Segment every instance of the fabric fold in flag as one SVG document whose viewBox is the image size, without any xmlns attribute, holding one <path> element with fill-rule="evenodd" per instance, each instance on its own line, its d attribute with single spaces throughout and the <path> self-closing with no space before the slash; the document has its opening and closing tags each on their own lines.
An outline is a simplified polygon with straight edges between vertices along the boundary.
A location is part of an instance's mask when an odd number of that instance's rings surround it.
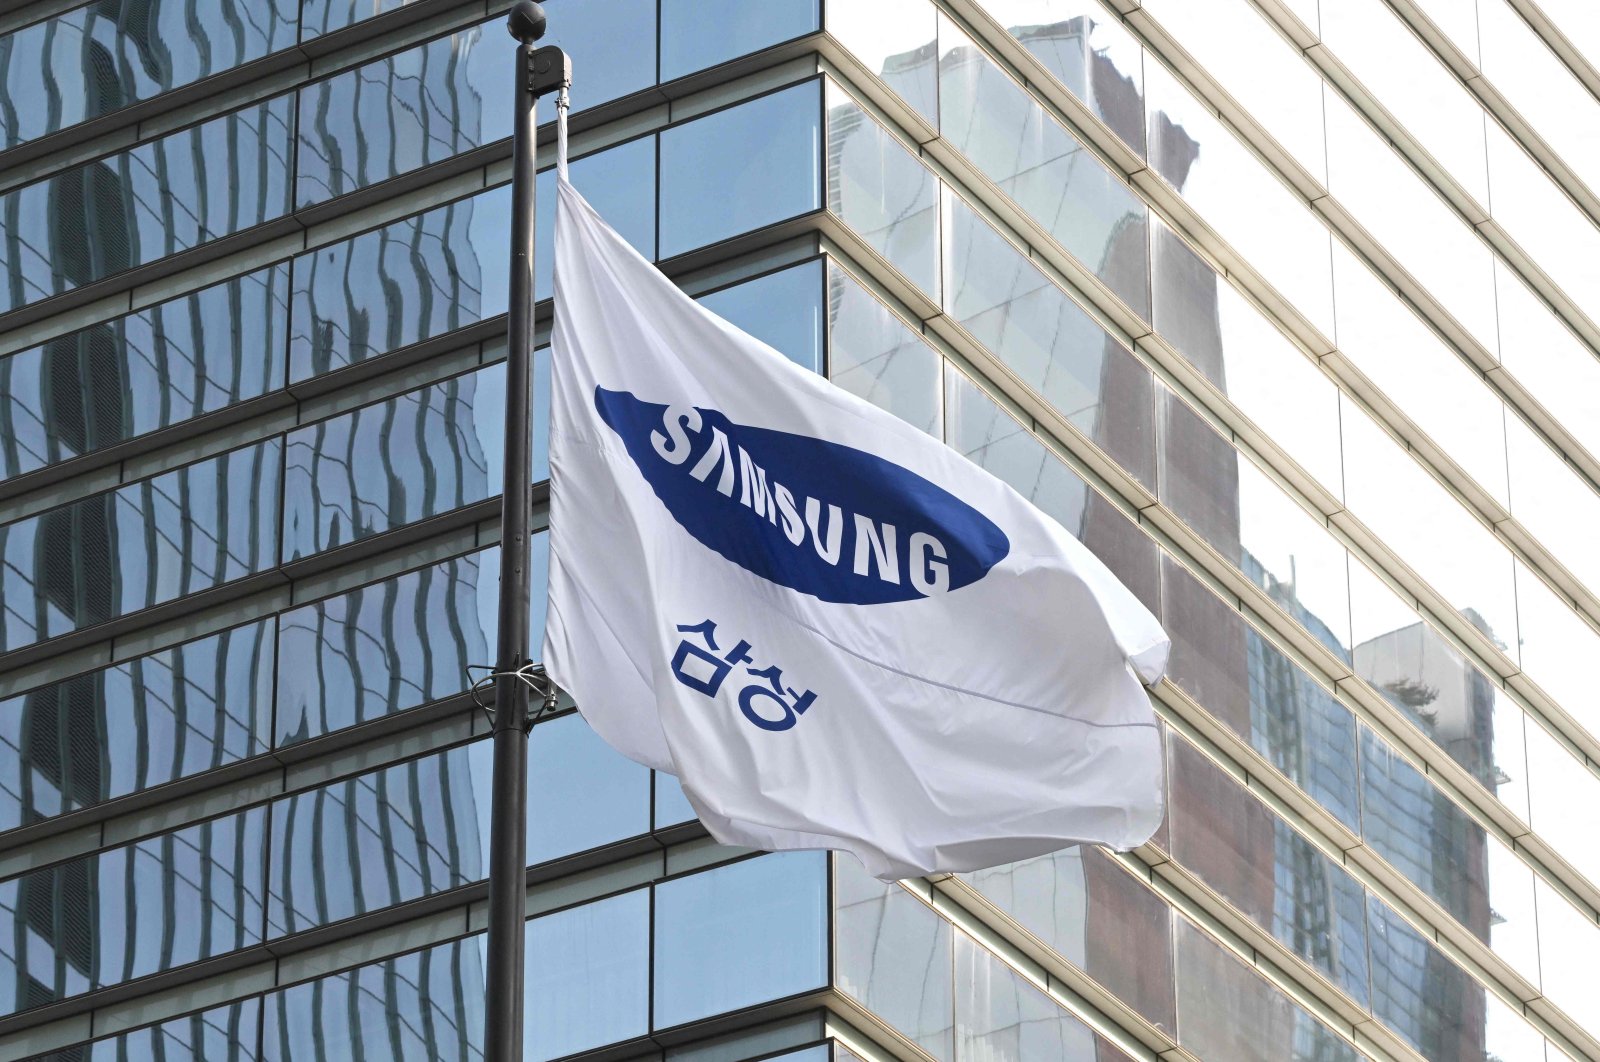
<svg viewBox="0 0 1600 1062">
<path fill-rule="evenodd" d="M 1136 848 L 1160 826 L 1164 801 L 1160 733 L 1143 684 L 1161 679 L 1169 643 L 1157 620 L 1082 544 L 1010 488 L 938 441 L 806 370 L 696 304 L 609 228 L 568 181 L 558 180 L 552 394 L 549 609 L 542 660 L 596 732 L 626 757 L 677 776 L 692 806 L 717 841 L 769 850 L 824 847 L 851 851 L 879 878 L 971 870 L 1040 855 L 1077 842 Z"/>
</svg>

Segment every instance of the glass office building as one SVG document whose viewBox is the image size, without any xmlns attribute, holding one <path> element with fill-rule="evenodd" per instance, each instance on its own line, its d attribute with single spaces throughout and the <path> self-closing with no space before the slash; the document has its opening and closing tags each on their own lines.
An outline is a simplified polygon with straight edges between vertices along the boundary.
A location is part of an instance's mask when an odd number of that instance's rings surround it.
<svg viewBox="0 0 1600 1062">
<path fill-rule="evenodd" d="M 1151 695 L 1164 726 L 1170 815 L 1158 837 L 1132 853 L 1076 849 L 980 873 L 884 885 L 828 853 L 753 854 L 711 843 L 672 780 L 616 757 L 569 710 L 531 734 L 527 990 L 528 1059 L 1337 1062 L 1600 1059 L 1600 699 L 1590 673 L 1600 646 L 1600 18 L 1577 0 L 550 0 L 551 35 L 573 58 L 572 177 L 626 238 L 714 311 L 994 471 L 1083 540 L 1159 615 L 1175 642 L 1170 675 Z M 481 1058 L 489 733 L 464 669 L 489 662 L 495 635 L 512 79 L 504 0 L 30 0 L 0 14 L 0 1060 L 317 1060 Z M 540 174 L 539 331 L 549 334 L 551 174 Z M 535 405 L 547 398 L 548 351 L 538 352 Z"/>
</svg>

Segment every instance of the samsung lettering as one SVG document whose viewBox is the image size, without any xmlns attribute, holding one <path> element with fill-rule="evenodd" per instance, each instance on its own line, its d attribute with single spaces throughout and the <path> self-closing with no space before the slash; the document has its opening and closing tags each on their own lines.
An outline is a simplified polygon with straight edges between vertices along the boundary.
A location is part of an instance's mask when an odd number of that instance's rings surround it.
<svg viewBox="0 0 1600 1062">
<path fill-rule="evenodd" d="M 948 593 L 978 581 L 1010 551 L 1006 535 L 991 520 L 949 492 L 901 466 L 855 448 L 807 436 L 737 424 L 716 410 L 643 401 L 629 393 L 595 388 L 595 407 L 673 518 L 701 544 L 760 577 L 825 601 L 864 604 L 910 601 Z"/>
</svg>

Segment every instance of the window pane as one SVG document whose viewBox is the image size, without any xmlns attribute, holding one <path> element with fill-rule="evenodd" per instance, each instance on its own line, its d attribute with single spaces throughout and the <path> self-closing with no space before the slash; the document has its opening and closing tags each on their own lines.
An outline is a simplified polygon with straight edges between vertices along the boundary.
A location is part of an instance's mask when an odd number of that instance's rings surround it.
<svg viewBox="0 0 1600 1062">
<path fill-rule="evenodd" d="M 456 33 L 310 85 L 298 93 L 297 207 L 320 202 L 439 161 L 511 135 L 512 94 L 506 88 L 509 54 L 493 22 Z"/>
<path fill-rule="evenodd" d="M 660 255 L 668 257 L 820 208 L 820 81 L 811 81 L 763 96 L 665 130 L 660 136 L 661 206 Z M 705 209 L 707 202 L 719 204 L 716 210 Z"/>
<path fill-rule="evenodd" d="M 829 267 L 829 372 L 834 383 L 938 438 L 943 438 L 942 359 L 932 347 L 881 302 L 835 265 Z"/>
<path fill-rule="evenodd" d="M 693 821 L 696 817 L 693 809 L 684 795 L 681 786 L 675 776 L 658 771 L 654 773 L 654 828 L 659 829 L 676 824 Z"/>
<path fill-rule="evenodd" d="M 937 87 L 937 8 L 927 0 L 875 0 L 871 3 L 830 2 L 826 7 L 827 30 L 872 73 L 879 77 L 936 128 L 938 124 Z"/>
<path fill-rule="evenodd" d="M 277 390 L 283 386 L 289 269 L 280 265 L 242 276 L 138 313 L 53 339 L 46 344 L 0 359 L 0 479 L 26 473 Z"/>
<path fill-rule="evenodd" d="M 937 298 L 939 290 L 938 180 L 897 140 L 832 81 L 828 81 L 828 207 L 878 252 L 930 297 Z"/>
<path fill-rule="evenodd" d="M 262 1002 L 261 998 L 251 998 L 232 1004 L 175 1019 L 119 1036 L 95 1041 L 83 1055 L 70 1048 L 49 1057 L 53 1060 L 80 1062 L 127 1062 L 131 1059 L 158 1059 L 162 1062 L 253 1062 L 260 1057 L 255 1049 Z"/>
<path fill-rule="evenodd" d="M 538 1062 L 646 1034 L 649 1030 L 649 889 L 638 890 L 529 921 L 527 928 L 525 1004 L 526 1059 Z"/>
<path fill-rule="evenodd" d="M 284 746 L 458 693 L 472 682 L 465 666 L 490 662 L 495 643 L 500 558 L 498 549 L 488 549 L 289 611 L 280 616 L 276 745 Z M 546 553 L 536 540 L 530 577 L 534 599 L 544 598 Z"/>
<path fill-rule="evenodd" d="M 822 360 L 822 261 L 814 260 L 746 281 L 699 297 L 700 304 L 746 332 L 777 350 L 795 363 L 814 372 L 820 372 Z"/>
<path fill-rule="evenodd" d="M 284 505 L 285 560 L 301 558 L 496 495 L 501 487 L 505 366 L 499 363 L 288 434 Z"/>
<path fill-rule="evenodd" d="M 187 964 L 261 942 L 266 847 L 265 810 L 258 808 L 0 882 L 0 1013 L 7 1014 Z"/>
<path fill-rule="evenodd" d="M 1095 1032 L 964 933 L 956 933 L 956 1029 L 958 1058 L 996 1062 L 1091 1062 L 1097 1057 Z"/>
<path fill-rule="evenodd" d="M 119 5 L 85 4 L 54 18 L 38 22 L 0 38 L 0 146 L 8 148 L 156 96 L 295 44 L 297 34 L 298 0 L 225 0 L 195 5 L 138 1 Z"/>
<path fill-rule="evenodd" d="M 998 356 L 1090 438 L 1146 485 L 1155 486 L 1154 433 L 1151 374 L 1112 339 L 1090 316 L 959 198 L 949 197 L 951 222 L 946 236 L 945 309 L 981 343 Z"/>
<path fill-rule="evenodd" d="M 952 1040 L 952 928 L 948 922 L 893 881 L 884 883 L 869 876 L 854 857 L 840 854 L 835 860 L 835 975 L 838 987 L 940 1060 L 954 1059 Z"/>
<path fill-rule="evenodd" d="M 650 831 L 650 770 L 621 756 L 596 736 L 580 715 L 575 713 L 538 725 L 530 734 L 529 789 L 535 795 L 527 822 L 527 863 L 533 865 Z"/>
<path fill-rule="evenodd" d="M 0 648 L 10 650 L 216 586 L 262 570 L 276 561 L 277 496 L 282 447 L 275 439 L 187 466 L 0 527 L 0 557 L 5 565 L 0 584 Z"/>
<path fill-rule="evenodd" d="M 818 0 L 768 0 L 758 5 L 738 0 L 661 0 L 661 80 L 667 81 L 817 30 L 819 26 Z"/>
<path fill-rule="evenodd" d="M 293 383 L 468 325 L 506 311 L 510 189 L 505 185 L 304 255 L 295 260 L 290 345 L 290 378 Z"/>
<path fill-rule="evenodd" d="M 261 621 L 98 671 L 70 678 L 0 703 L 0 744 L 9 754 L 0 758 L 0 831 L 106 801 L 267 751 L 264 731 L 271 717 L 274 648 L 271 622 Z"/>
<path fill-rule="evenodd" d="M 665 882 L 656 888 L 653 1024 L 658 1029 L 820 987 L 827 982 L 827 857 L 816 852 L 792 852 L 764 856 Z"/>
<path fill-rule="evenodd" d="M 272 875 L 268 897 L 268 936 L 276 938 L 481 880 L 487 871 L 483 850 L 489 824 L 492 749 L 488 741 L 478 741 L 274 802 L 271 832 Z"/>
<path fill-rule="evenodd" d="M 0 286 L 0 313 L 78 287 L 284 215 L 289 208 L 292 96 L 281 96 L 29 185 L 0 197 L 0 229 L 11 238 L 0 240 L 0 271 L 9 281 Z"/>
<path fill-rule="evenodd" d="M 363 1062 L 394 1059 L 426 1059 L 441 1062 L 469 1062 L 482 1058 L 484 986 L 482 939 L 479 935 L 312 981 L 264 996 L 262 1062 L 300 1062 L 305 1059 Z"/>
<path fill-rule="evenodd" d="M 1134 192 L 964 34 L 945 19 L 940 30 L 940 129 L 949 144 L 972 160 L 980 170 L 1140 316 L 1149 319 L 1148 247 L 1146 233 L 1147 208 Z"/>
<path fill-rule="evenodd" d="M 643 89 L 656 84 L 657 0 L 549 0 L 545 5 L 548 16 L 548 34 L 539 41 L 540 46 L 559 46 L 581 60 L 581 72 L 575 76 L 570 92 L 573 113 Z M 553 120 L 553 110 L 541 110 L 541 121 Z"/>
</svg>

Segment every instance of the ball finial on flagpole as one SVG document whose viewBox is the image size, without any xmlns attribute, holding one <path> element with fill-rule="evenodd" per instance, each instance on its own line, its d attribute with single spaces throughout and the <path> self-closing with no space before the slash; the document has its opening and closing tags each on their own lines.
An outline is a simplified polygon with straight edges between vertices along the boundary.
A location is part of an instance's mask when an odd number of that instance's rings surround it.
<svg viewBox="0 0 1600 1062">
<path fill-rule="evenodd" d="M 530 43 L 542 38 L 546 30 L 547 21 L 542 5 L 531 0 L 519 0 L 512 8 L 508 17 L 508 31 L 515 38 L 524 43 Z"/>
</svg>

